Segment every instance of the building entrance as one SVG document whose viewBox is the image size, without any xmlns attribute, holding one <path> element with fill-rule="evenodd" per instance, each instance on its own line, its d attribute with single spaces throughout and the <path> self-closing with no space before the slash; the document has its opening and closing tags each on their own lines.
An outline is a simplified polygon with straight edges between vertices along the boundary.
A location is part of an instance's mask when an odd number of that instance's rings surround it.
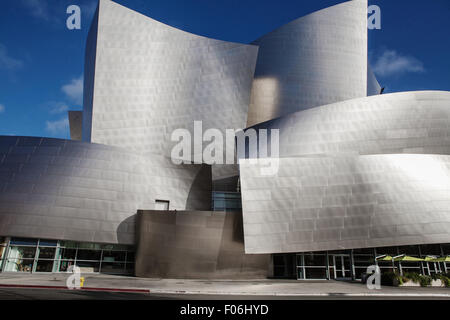
<svg viewBox="0 0 450 320">
<path fill-rule="evenodd" d="M 334 274 L 334 279 L 337 280 L 351 280 L 352 278 L 352 267 L 351 262 L 350 255 L 345 254 L 342 254 L 338 255 L 333 255 L 331 256 L 333 265 L 331 266 L 330 267 L 330 273 Z"/>
</svg>

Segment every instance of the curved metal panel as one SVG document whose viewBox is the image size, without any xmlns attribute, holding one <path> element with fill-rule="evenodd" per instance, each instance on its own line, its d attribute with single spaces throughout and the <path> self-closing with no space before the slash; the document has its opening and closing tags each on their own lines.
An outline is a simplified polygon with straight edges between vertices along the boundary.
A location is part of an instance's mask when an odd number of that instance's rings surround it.
<svg viewBox="0 0 450 320">
<path fill-rule="evenodd" d="M 262 176 L 260 170 L 266 163 L 249 164 L 249 159 L 243 161 L 240 165 L 245 243 L 246 253 L 300 252 L 417 244 L 446 243 L 450 242 L 450 155 L 429 155 L 393 154 L 338 157 L 314 157 L 280 158 L 280 170 L 276 176 Z"/>
<path fill-rule="evenodd" d="M 367 92 L 367 0 L 355 0 L 345 2 L 313 13 L 293 21 L 268 34 L 253 42 L 259 46 L 258 56 L 253 85 L 247 125 L 249 126 L 297 111 L 358 97 L 365 97 Z"/>
<path fill-rule="evenodd" d="M 279 129 L 280 141 L 280 156 L 285 157 L 304 155 L 342 154 L 376 154 L 399 153 L 440 154 L 450 154 L 450 92 L 444 91 L 418 91 L 416 92 L 404 92 L 380 95 L 349 100 L 298 112 L 254 126 L 255 129 Z"/>
<path fill-rule="evenodd" d="M 139 208 L 155 208 L 155 200 L 170 200 L 170 209 L 209 209 L 211 193 L 211 171 L 209 166 L 201 165 L 173 165 L 169 159 L 159 155 L 140 155 L 121 148 L 68 140 L 26 137 L 0 137 L 0 235 L 61 239 L 80 241 L 134 244 L 134 217 Z"/>
<path fill-rule="evenodd" d="M 280 129 L 280 148 L 279 169 L 275 176 L 263 175 L 261 169 L 267 167 L 267 162 L 260 159 L 241 159 L 240 169 L 246 253 L 320 251 L 383 246 L 450 242 L 450 92 L 423 91 L 389 94 L 349 100 L 298 112 L 260 124 L 253 128 Z"/>
<path fill-rule="evenodd" d="M 95 74 L 95 78 L 90 90 L 94 94 L 92 109 L 92 126 L 91 135 L 86 135 L 86 141 L 124 147 L 133 151 L 158 153 L 169 155 L 172 147 L 171 134 L 176 128 L 187 128 L 193 134 L 193 120 L 203 120 L 203 130 L 210 128 L 226 129 L 231 128 L 241 129 L 245 127 L 258 47 L 257 46 L 222 41 L 191 34 L 166 25 L 108 0 L 100 0 L 98 23 L 93 25 L 96 38 L 91 37 L 96 46 L 88 47 L 88 52 L 96 50 Z"/>
</svg>

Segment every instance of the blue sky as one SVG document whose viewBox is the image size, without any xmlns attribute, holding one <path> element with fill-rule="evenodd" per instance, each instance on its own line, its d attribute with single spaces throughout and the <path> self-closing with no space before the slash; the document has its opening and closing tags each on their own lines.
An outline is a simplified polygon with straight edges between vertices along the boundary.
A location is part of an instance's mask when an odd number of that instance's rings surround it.
<svg viewBox="0 0 450 320">
<path fill-rule="evenodd" d="M 24 135 L 69 138 L 67 110 L 82 110 L 82 81 L 85 43 L 89 26 L 98 0 L 2 0 L 0 4 L 0 135 Z M 450 29 L 448 22 L 450 15 L 450 0 L 369 0 L 369 4 L 377 4 L 381 9 L 381 30 L 369 30 L 369 58 L 380 82 L 387 92 L 414 90 L 450 90 Z M 167 24 L 191 32 L 219 39 L 247 43 L 272 30 L 296 18 L 343 1 L 336 0 L 174 0 L 117 0 L 117 2 Z M 66 25 L 66 8 L 72 4 L 80 5 L 82 13 L 81 30 L 67 30 Z"/>
</svg>

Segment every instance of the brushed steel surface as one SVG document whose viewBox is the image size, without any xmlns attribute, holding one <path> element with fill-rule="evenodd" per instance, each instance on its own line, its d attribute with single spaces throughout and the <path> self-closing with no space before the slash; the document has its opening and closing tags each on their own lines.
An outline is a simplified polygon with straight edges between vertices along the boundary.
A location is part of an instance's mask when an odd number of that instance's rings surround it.
<svg viewBox="0 0 450 320">
<path fill-rule="evenodd" d="M 366 97 L 367 91 L 367 0 L 353 0 L 320 10 L 295 20 L 261 37 L 252 43 L 259 47 L 247 124 L 249 126 L 297 111 L 358 97 Z"/>
<path fill-rule="evenodd" d="M 259 159 L 244 159 L 240 166 L 240 171 L 246 253 L 253 253 L 317 251 L 398 245 L 450 242 L 450 92 L 432 91 L 417 91 L 373 96 L 345 101 L 301 111 L 260 124 L 254 128 L 280 129 L 280 157 L 279 170 L 275 176 L 263 176 L 260 169 L 267 165 Z M 250 160 L 257 161 L 253 166 Z"/>
<path fill-rule="evenodd" d="M 280 170 L 276 176 L 262 176 L 259 170 L 264 164 L 250 164 L 248 158 L 240 164 L 245 244 L 246 253 L 267 253 L 317 251 L 415 244 L 442 243 L 450 242 L 450 155 L 395 154 L 381 155 L 309 157 L 280 158 Z"/>
<path fill-rule="evenodd" d="M 254 126 L 255 129 L 279 129 L 280 141 L 280 156 L 318 155 L 323 154 L 364 154 L 407 153 L 432 154 L 450 154 L 450 91 L 414 91 L 379 95 L 349 100 L 301 111 Z"/>
<path fill-rule="evenodd" d="M 85 73 L 86 79 L 87 103 L 92 98 L 92 104 L 85 103 L 84 134 L 83 141 L 123 147 L 133 151 L 158 153 L 170 156 L 170 152 L 174 144 L 171 140 L 171 133 L 177 128 L 187 128 L 193 136 L 193 121 L 198 120 L 203 121 L 203 131 L 209 128 L 226 129 L 241 129 L 245 127 L 258 46 L 216 40 L 188 33 L 161 23 L 109 0 L 100 0 L 98 15 L 91 28 L 86 52 L 86 56 L 92 59 Z"/>
<path fill-rule="evenodd" d="M 135 215 L 139 208 L 155 208 L 155 200 L 170 200 L 170 209 L 184 210 L 189 209 L 209 210 L 211 194 L 211 166 L 201 165 L 173 165 L 169 159 L 159 155 L 150 154 L 142 155 L 120 148 L 77 141 L 45 138 L 1 136 L 0 141 L 0 234 L 6 236 L 16 236 L 74 240 L 79 241 L 134 244 Z"/>
<path fill-rule="evenodd" d="M 199 211 L 173 211 L 139 210 L 136 237 L 137 245 L 135 275 L 141 277 L 199 278 L 244 279 L 267 278 L 269 270 L 270 255 L 246 255 L 244 251 L 244 243 L 242 227 L 242 212 Z"/>
</svg>

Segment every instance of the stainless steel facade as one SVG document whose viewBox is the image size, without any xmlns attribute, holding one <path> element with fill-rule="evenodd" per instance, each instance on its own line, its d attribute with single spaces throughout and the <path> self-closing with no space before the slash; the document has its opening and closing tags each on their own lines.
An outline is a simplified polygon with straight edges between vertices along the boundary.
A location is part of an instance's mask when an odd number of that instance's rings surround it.
<svg viewBox="0 0 450 320">
<path fill-rule="evenodd" d="M 260 169 L 266 165 L 259 158 L 254 166 L 248 158 L 240 165 L 246 253 L 295 252 L 346 249 L 396 245 L 450 242 L 450 92 L 426 91 L 388 94 L 350 100 L 302 111 L 261 124 L 254 128 L 280 129 L 280 160 L 278 173 L 274 176 L 263 176 Z"/>
<path fill-rule="evenodd" d="M 345 2 L 313 13 L 293 21 L 265 35 L 252 43 L 260 47 L 259 48 L 247 125 L 249 126 L 297 111 L 322 105 L 359 97 L 365 97 L 367 93 L 367 0 L 355 0 Z"/>
<path fill-rule="evenodd" d="M 262 176 L 259 169 L 265 165 L 241 164 L 241 179 L 245 242 L 246 253 L 271 253 L 333 250 L 413 244 L 442 243 L 450 242 L 450 155 L 427 155 L 393 154 L 391 155 L 380 155 L 321 157 L 302 157 L 280 158 L 280 170 L 276 176 Z"/>
<path fill-rule="evenodd" d="M 85 72 L 86 90 L 87 94 L 85 104 L 84 141 L 124 147 L 138 152 L 150 152 L 164 154 L 170 157 L 170 151 L 174 144 L 171 140 L 171 133 L 177 128 L 187 128 L 193 133 L 193 121 L 202 120 L 203 131 L 209 128 L 223 129 L 228 128 L 241 129 L 245 127 L 258 46 L 221 41 L 192 34 L 166 25 L 108 0 L 99 0 L 99 12 L 90 30 L 86 54 L 93 61 L 89 61 L 89 72 Z M 95 76 L 92 82 L 92 72 Z"/>
<path fill-rule="evenodd" d="M 138 208 L 155 208 L 155 200 L 170 200 L 169 208 L 178 210 L 191 209 L 210 209 L 211 175 L 210 167 L 205 165 L 173 165 L 169 159 L 159 155 L 140 155 L 121 148 L 75 141 L 45 138 L 21 137 L 8 137 L 2 136 L 0 142 L 0 234 L 4 236 L 15 236 L 109 243 L 134 244 L 135 216 Z"/>
<path fill-rule="evenodd" d="M 450 242 L 450 91 L 422 91 L 379 95 L 381 88 L 367 62 L 367 0 L 348 1 L 296 20 L 262 37 L 249 45 L 210 39 L 172 28 L 108 0 L 100 0 L 87 40 L 85 60 L 83 112 L 69 113 L 71 140 L 25 137 L 0 137 L 0 237 L 22 237 L 110 244 L 138 245 L 135 274 L 142 276 L 199 277 L 242 277 L 267 275 L 268 254 Z M 255 129 L 280 129 L 279 171 L 273 176 L 263 175 L 260 169 L 266 165 L 262 159 L 243 159 L 240 165 L 173 164 L 169 156 L 174 143 L 171 139 L 172 130 L 186 128 L 193 134 L 193 122 L 201 120 L 203 129 L 238 129 L 250 125 Z M 238 199 L 241 188 L 243 222 L 237 212 L 211 212 L 212 180 Z M 160 211 L 158 205 L 168 206 L 169 211 Z M 141 221 L 135 220 L 138 209 Z"/>
<path fill-rule="evenodd" d="M 171 211 L 139 210 L 138 214 L 137 233 L 136 276 L 144 277 L 195 278 L 249 279 L 264 278 L 269 275 L 270 255 L 246 255 L 244 251 L 244 240 L 242 226 L 242 212 L 224 211 Z"/>
</svg>

